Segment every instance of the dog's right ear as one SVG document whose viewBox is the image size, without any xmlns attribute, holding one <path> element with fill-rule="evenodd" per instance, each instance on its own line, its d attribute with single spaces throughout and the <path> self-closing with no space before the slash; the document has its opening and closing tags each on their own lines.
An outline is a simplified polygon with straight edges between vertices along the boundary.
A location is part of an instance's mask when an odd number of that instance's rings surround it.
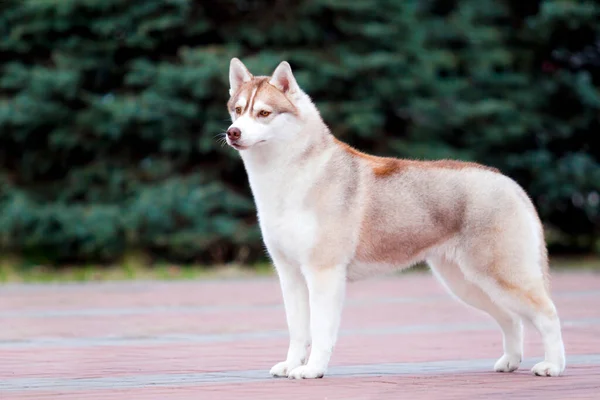
<svg viewBox="0 0 600 400">
<path fill-rule="evenodd" d="M 231 97 L 240 87 L 244 83 L 250 81 L 253 77 L 252 75 L 242 62 L 237 58 L 233 57 L 230 62 L 230 68 L 229 72 L 230 88 L 229 93 Z"/>
</svg>

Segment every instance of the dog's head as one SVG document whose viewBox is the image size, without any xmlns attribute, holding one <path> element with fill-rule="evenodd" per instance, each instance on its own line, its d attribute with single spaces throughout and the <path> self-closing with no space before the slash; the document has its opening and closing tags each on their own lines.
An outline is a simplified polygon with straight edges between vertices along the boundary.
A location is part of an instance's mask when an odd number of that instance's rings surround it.
<svg viewBox="0 0 600 400">
<path fill-rule="evenodd" d="M 290 65 L 285 61 L 281 62 L 270 77 L 264 76 L 253 76 L 239 59 L 233 58 L 230 63 L 229 79 L 230 83 L 229 93 L 231 97 L 227 104 L 228 109 L 233 122 L 227 131 L 226 138 L 228 144 L 238 150 L 246 150 L 269 143 L 282 143 L 294 138 L 302 129 L 300 108 L 306 95 L 300 89 L 293 75 Z"/>
</svg>

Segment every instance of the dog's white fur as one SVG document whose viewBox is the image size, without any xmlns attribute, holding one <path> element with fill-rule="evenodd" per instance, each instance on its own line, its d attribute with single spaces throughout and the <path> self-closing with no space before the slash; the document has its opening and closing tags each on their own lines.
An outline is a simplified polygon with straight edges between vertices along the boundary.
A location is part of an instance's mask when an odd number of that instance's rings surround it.
<svg viewBox="0 0 600 400">
<path fill-rule="evenodd" d="M 425 162 L 376 157 L 359 152 L 334 138 L 308 95 L 300 89 L 287 62 L 282 62 L 270 77 L 254 77 L 236 57 L 230 64 L 230 98 L 228 107 L 233 123 L 230 128 L 239 128 L 241 137 L 226 141 L 240 151 L 258 211 L 259 222 L 264 241 L 280 278 L 290 337 L 287 358 L 270 369 L 272 375 L 294 378 L 317 378 L 325 375 L 338 334 L 346 282 L 427 261 L 434 273 L 454 295 L 466 303 L 488 313 L 497 321 L 503 333 L 504 353 L 494 366 L 495 371 L 511 372 L 518 368 L 522 358 L 522 319 L 531 322 L 543 337 L 546 359 L 531 369 L 536 375 L 557 376 L 565 370 L 565 357 L 559 318 L 548 289 L 548 262 L 542 227 L 533 204 L 519 185 L 497 171 L 477 164 L 454 161 Z"/>
</svg>

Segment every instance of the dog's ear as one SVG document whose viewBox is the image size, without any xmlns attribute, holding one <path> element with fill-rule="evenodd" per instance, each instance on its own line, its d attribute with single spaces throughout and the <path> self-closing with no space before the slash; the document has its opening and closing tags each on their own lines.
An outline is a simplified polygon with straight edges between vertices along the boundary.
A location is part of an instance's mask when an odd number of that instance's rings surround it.
<svg viewBox="0 0 600 400">
<path fill-rule="evenodd" d="M 230 62 L 230 68 L 229 72 L 230 88 L 229 93 L 231 97 L 240 87 L 244 83 L 250 81 L 253 77 L 252 75 L 242 62 L 237 58 L 233 57 Z"/>
<path fill-rule="evenodd" d="M 272 85 L 276 87 L 285 93 L 293 93 L 297 91 L 299 87 L 293 75 L 291 67 L 289 63 L 283 60 L 277 67 L 273 73 L 269 82 Z"/>
</svg>

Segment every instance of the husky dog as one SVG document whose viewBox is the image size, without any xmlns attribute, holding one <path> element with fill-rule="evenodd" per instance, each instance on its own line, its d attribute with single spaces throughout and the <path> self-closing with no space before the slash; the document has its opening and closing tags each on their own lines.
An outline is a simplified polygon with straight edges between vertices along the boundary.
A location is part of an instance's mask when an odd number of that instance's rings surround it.
<svg viewBox="0 0 600 400">
<path fill-rule="evenodd" d="M 521 364 L 523 343 L 522 320 L 531 322 L 543 339 L 546 358 L 531 369 L 536 376 L 558 376 L 565 370 L 565 356 L 559 317 L 549 294 L 547 253 L 541 222 L 529 197 L 517 183 L 495 169 L 474 163 L 455 161 L 421 161 L 378 157 L 358 151 L 333 136 L 308 95 L 299 87 L 288 62 L 282 61 L 270 76 L 253 76 L 239 59 L 233 58 L 230 64 L 230 99 L 227 104 L 233 123 L 226 132 L 226 142 L 240 152 L 258 212 L 258 219 L 264 242 L 279 276 L 290 339 L 286 359 L 271 368 L 271 375 L 298 379 L 324 377 L 337 339 L 345 293 L 346 282 L 393 270 L 403 269 L 425 260 L 440 281 L 461 301 L 489 314 L 502 329 L 504 353 L 494 365 L 495 372 L 514 372 Z"/>
</svg>

